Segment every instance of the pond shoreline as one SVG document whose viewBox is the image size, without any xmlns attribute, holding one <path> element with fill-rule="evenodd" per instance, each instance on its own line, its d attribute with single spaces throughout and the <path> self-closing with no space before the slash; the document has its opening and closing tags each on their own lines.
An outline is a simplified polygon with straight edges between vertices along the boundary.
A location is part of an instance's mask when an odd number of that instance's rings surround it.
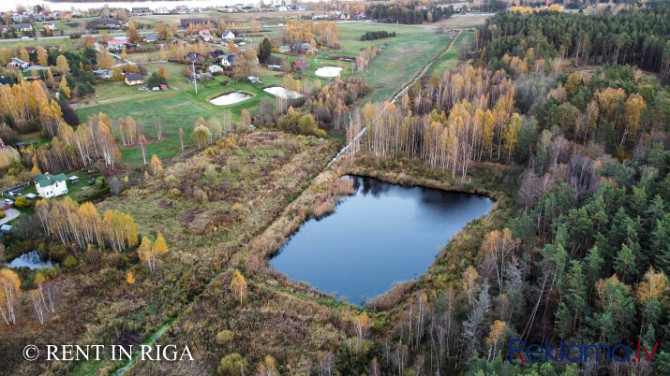
<svg viewBox="0 0 670 376">
<path fill-rule="evenodd" d="M 331 184 L 345 175 L 354 175 L 374 178 L 390 184 L 396 184 L 407 187 L 422 187 L 462 193 L 468 193 L 486 196 L 494 201 L 489 214 L 473 221 L 498 222 L 489 218 L 505 217 L 507 213 L 498 213 L 501 206 L 506 207 L 509 200 L 503 186 L 495 184 L 479 185 L 467 184 L 445 172 L 432 170 L 418 161 L 419 169 L 411 172 L 401 168 L 385 168 L 377 165 L 381 160 L 365 152 L 360 152 L 354 157 L 346 156 L 316 177 L 308 188 L 285 208 L 266 230 L 252 241 L 246 251 L 247 265 L 266 277 L 273 284 L 278 284 L 295 292 L 314 297 L 335 300 L 333 295 L 292 279 L 272 267 L 269 263 L 270 258 L 276 255 L 302 225 L 312 217 L 311 210 L 318 205 L 329 202 L 335 206 L 343 195 L 337 195 L 331 189 Z M 504 175 L 505 166 L 495 164 L 480 164 L 473 167 L 473 172 L 478 171 L 486 175 Z M 444 251 L 435 258 L 434 263 L 414 281 L 418 284 L 422 281 L 433 279 L 432 268 L 444 258 Z M 445 248 L 456 241 L 466 232 L 470 231 L 472 225 L 468 224 L 451 239 Z M 393 288 L 385 293 L 391 292 Z"/>
</svg>

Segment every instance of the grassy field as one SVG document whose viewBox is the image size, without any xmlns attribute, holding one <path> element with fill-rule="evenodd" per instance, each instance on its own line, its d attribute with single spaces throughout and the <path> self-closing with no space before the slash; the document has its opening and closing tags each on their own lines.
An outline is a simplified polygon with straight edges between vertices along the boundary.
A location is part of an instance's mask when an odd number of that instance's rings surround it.
<svg viewBox="0 0 670 376">
<path fill-rule="evenodd" d="M 419 26 L 403 26 L 404 31 L 399 31 L 390 25 L 377 25 L 380 30 L 395 31 L 399 34 L 397 37 L 375 41 L 386 45 L 383 50 L 376 58 L 369 69 L 361 74 L 364 79 L 374 90 L 372 94 L 365 99 L 365 101 L 379 101 L 390 100 L 392 96 L 406 84 L 412 76 L 422 69 L 428 62 L 447 46 L 451 39 L 450 35 L 427 32 L 426 28 Z"/>
<path fill-rule="evenodd" d="M 180 127 L 184 130 L 184 143 L 188 150 L 191 145 L 191 134 L 196 120 L 200 117 L 207 119 L 215 116 L 221 121 L 224 111 L 231 110 L 233 123 L 238 121 L 242 110 L 246 108 L 253 114 L 258 111 L 262 98 L 274 101 L 274 96 L 262 91 L 261 87 L 245 82 L 236 82 L 227 77 L 217 76 L 214 81 L 198 83 L 198 92 L 196 96 L 193 84 L 188 83 L 181 73 L 184 65 L 167 63 L 162 65 L 155 64 L 146 67 L 150 71 L 157 71 L 161 65 L 167 70 L 170 90 L 157 92 L 139 91 L 137 86 L 129 87 L 123 82 L 106 82 L 96 86 L 96 97 L 88 103 L 81 104 L 77 112 L 81 120 L 101 112 L 107 114 L 114 122 L 120 118 L 130 116 L 142 123 L 144 131 L 150 142 L 147 147 L 147 157 L 155 154 L 162 158 L 171 158 L 181 153 L 178 131 Z M 212 98 L 229 91 L 244 91 L 254 96 L 249 99 L 229 106 L 217 106 L 207 102 Z M 135 165 L 142 164 L 142 155 L 139 147 L 122 148 L 123 161 Z M 157 140 L 153 125 L 156 118 L 164 123 L 163 137 L 162 141 Z M 272 82 L 272 75 L 263 80 L 264 85 L 278 83 L 281 79 L 277 78 Z M 221 84 L 224 80 L 230 81 L 226 87 Z"/>
<path fill-rule="evenodd" d="M 458 37 L 450 51 L 446 53 L 428 70 L 427 75 L 431 75 L 435 70 L 440 74 L 445 71 L 450 70 L 456 67 L 458 63 L 461 49 L 461 43 L 465 40 L 469 48 L 471 46 L 474 33 L 473 31 L 463 31 Z"/>
</svg>

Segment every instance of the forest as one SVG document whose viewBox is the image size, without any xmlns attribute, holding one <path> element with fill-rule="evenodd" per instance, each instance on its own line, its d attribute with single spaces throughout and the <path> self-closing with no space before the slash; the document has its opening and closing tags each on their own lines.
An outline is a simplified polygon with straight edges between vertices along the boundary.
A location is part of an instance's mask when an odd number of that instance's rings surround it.
<svg viewBox="0 0 670 376">
<path fill-rule="evenodd" d="M 408 5 L 394 4 L 376 4 L 366 7 L 365 13 L 369 18 L 383 22 L 390 23 L 413 24 L 420 24 L 424 22 L 435 22 L 445 18 L 449 18 L 455 12 L 452 6 L 445 8 L 438 6 L 432 6 L 428 8 L 424 6 L 420 7 L 413 2 Z"/>
<path fill-rule="evenodd" d="M 503 227 L 485 233 L 468 262 L 459 267 L 461 278 L 440 274 L 427 277 L 397 315 L 398 324 L 388 335 L 394 344 L 383 359 L 382 373 L 411 374 L 402 368 L 422 362 L 426 374 L 466 371 L 468 375 L 553 374 L 666 374 L 670 354 L 661 347 L 652 359 L 629 364 L 592 360 L 571 366 L 551 362 L 527 366 L 517 359 L 509 363 L 509 339 L 521 339 L 527 343 L 559 342 L 585 344 L 636 344 L 638 339 L 649 348 L 670 338 L 667 272 L 670 263 L 668 193 L 670 189 L 670 136 L 670 92 L 660 82 L 667 80 L 669 26 L 666 7 L 655 5 L 632 12 L 590 17 L 555 12 L 499 13 L 476 31 L 471 55 L 473 63 L 461 63 L 456 70 L 427 78 L 411 87 L 396 103 L 372 103 L 353 115 L 348 134 L 352 143 L 351 154 L 361 152 L 385 159 L 423 158 L 432 168 L 447 170 L 467 182 L 469 166 L 492 162 L 523 168 L 513 208 Z M 384 296 L 368 305 L 385 308 Z M 469 252 L 452 243 L 447 252 Z M 365 136 L 356 137 L 364 127 Z"/>
<path fill-rule="evenodd" d="M 650 2 L 640 9 L 635 5 L 619 14 L 577 15 L 551 11 L 545 11 L 525 13 L 515 12 L 501 12 L 488 21 L 488 27 L 476 30 L 474 46 L 482 61 L 487 61 L 490 69 L 496 69 L 505 65 L 502 60 L 506 55 L 528 61 L 549 60 L 557 57 L 574 59 L 578 65 L 601 64 L 630 64 L 651 72 L 660 73 L 660 80 L 667 84 L 670 77 L 670 3 L 666 1 Z"/>
<path fill-rule="evenodd" d="M 81 54 L 37 51 L 26 58 L 55 65 L 60 77 L 0 86 L 1 136 L 41 131 L 50 142 L 21 148 L 24 167 L 10 167 L 26 181 L 45 171 L 99 168 L 109 175 L 110 196 L 96 203 L 62 199 L 36 202 L 24 224 L 31 235 L 7 245 L 7 258 L 36 248 L 63 265 L 39 271 L 0 271 L 0 331 L 11 334 L 0 345 L 4 353 L 37 337 L 117 343 L 188 343 L 199 360 L 191 364 L 137 362 L 127 374 L 258 375 L 566 375 L 670 375 L 670 352 L 662 345 L 669 340 L 670 201 L 670 16 L 669 1 L 626 6 L 617 14 L 587 14 L 517 8 L 497 14 L 463 39 L 458 67 L 418 78 L 387 102 L 362 102 L 374 90 L 361 75 L 389 52 L 372 45 L 360 49 L 351 73 L 325 82 L 292 73 L 271 82 L 304 95 L 300 99 L 259 99 L 258 108 L 241 108 L 239 117 L 227 108 L 215 116 L 199 115 L 168 132 L 161 118 L 148 123 L 134 114 L 90 113 L 80 122 L 65 100 L 55 101 L 48 89 L 67 99 L 87 94 L 90 73 L 86 66 L 110 58 L 89 49 Z M 470 223 L 437 253 L 435 262 L 426 273 L 356 307 L 272 269 L 266 260 L 310 218 L 328 215 L 353 188 L 340 176 L 349 174 L 375 177 L 393 183 L 488 195 L 497 201 L 491 213 Z M 645 344 L 654 357 L 636 361 L 530 362 L 510 357 L 512 338 L 530 343 Z M 341 41 L 336 24 L 289 21 L 276 39 L 280 43 L 336 48 Z M 411 23 L 431 22 L 451 16 L 452 8 L 419 8 L 419 4 L 372 5 L 367 8 L 370 16 L 384 22 Z M 109 374 L 126 365 L 109 359 L 99 363 L 25 363 L 20 353 L 10 353 L 8 370 L 37 370 L 58 374 Z M 151 155 L 146 146 L 169 136 L 183 153 L 172 159 Z M 187 52 L 206 52 L 205 43 L 162 49 L 159 54 L 182 60 Z M 125 173 L 120 151 L 137 146 L 143 165 Z M 346 139 L 350 146 L 341 159 L 329 164 Z M 153 125 L 155 140 L 143 131 Z M 373 40 L 387 32 L 371 32 Z"/>
</svg>

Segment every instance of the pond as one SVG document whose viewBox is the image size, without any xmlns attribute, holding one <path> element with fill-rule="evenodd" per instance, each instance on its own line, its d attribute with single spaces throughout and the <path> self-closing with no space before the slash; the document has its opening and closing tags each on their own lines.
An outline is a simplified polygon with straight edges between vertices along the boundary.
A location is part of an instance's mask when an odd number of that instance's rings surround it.
<svg viewBox="0 0 670 376">
<path fill-rule="evenodd" d="M 266 92 L 278 97 L 286 99 L 295 99 L 303 97 L 303 95 L 302 94 L 295 91 L 285 89 L 284 87 L 275 86 L 263 89 Z"/>
<path fill-rule="evenodd" d="M 335 77 L 339 77 L 341 72 L 343 68 L 339 67 L 329 66 L 325 66 L 327 67 L 323 67 L 316 69 L 315 74 L 316 76 L 330 78 Z"/>
<path fill-rule="evenodd" d="M 25 253 L 11 261 L 7 266 L 10 268 L 19 268 L 26 267 L 32 270 L 47 267 L 53 266 L 52 261 L 43 261 L 40 254 L 37 250 L 35 250 Z"/>
<path fill-rule="evenodd" d="M 365 177 L 348 177 L 354 180 L 355 195 L 343 198 L 331 215 L 318 220 L 313 218 L 305 222 L 270 262 L 273 267 L 294 280 L 306 282 L 324 292 L 335 293 L 355 304 L 361 303 L 386 291 L 398 282 L 416 278 L 424 273 L 433 262 L 440 249 L 469 222 L 489 213 L 494 201 L 485 196 L 418 187 L 404 187 Z"/>
<path fill-rule="evenodd" d="M 220 106 L 228 105 L 236 103 L 243 101 L 252 97 L 249 93 L 241 92 L 234 92 L 221 95 L 210 100 L 210 103 Z"/>
</svg>

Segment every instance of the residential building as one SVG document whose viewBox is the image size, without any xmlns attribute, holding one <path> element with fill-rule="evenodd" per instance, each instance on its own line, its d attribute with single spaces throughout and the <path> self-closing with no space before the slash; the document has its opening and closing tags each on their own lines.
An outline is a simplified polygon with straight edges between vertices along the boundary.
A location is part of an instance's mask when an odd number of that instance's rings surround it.
<svg viewBox="0 0 670 376">
<path fill-rule="evenodd" d="M 130 73 L 125 76 L 125 83 L 130 86 L 132 86 L 144 83 L 144 79 L 142 75 L 140 74 L 134 73 Z"/>
<path fill-rule="evenodd" d="M 34 180 L 36 187 L 37 192 L 40 197 L 47 198 L 55 197 L 67 194 L 68 193 L 67 184 L 67 176 L 63 173 L 55 175 L 51 175 L 47 173 L 37 175 Z"/>
</svg>

